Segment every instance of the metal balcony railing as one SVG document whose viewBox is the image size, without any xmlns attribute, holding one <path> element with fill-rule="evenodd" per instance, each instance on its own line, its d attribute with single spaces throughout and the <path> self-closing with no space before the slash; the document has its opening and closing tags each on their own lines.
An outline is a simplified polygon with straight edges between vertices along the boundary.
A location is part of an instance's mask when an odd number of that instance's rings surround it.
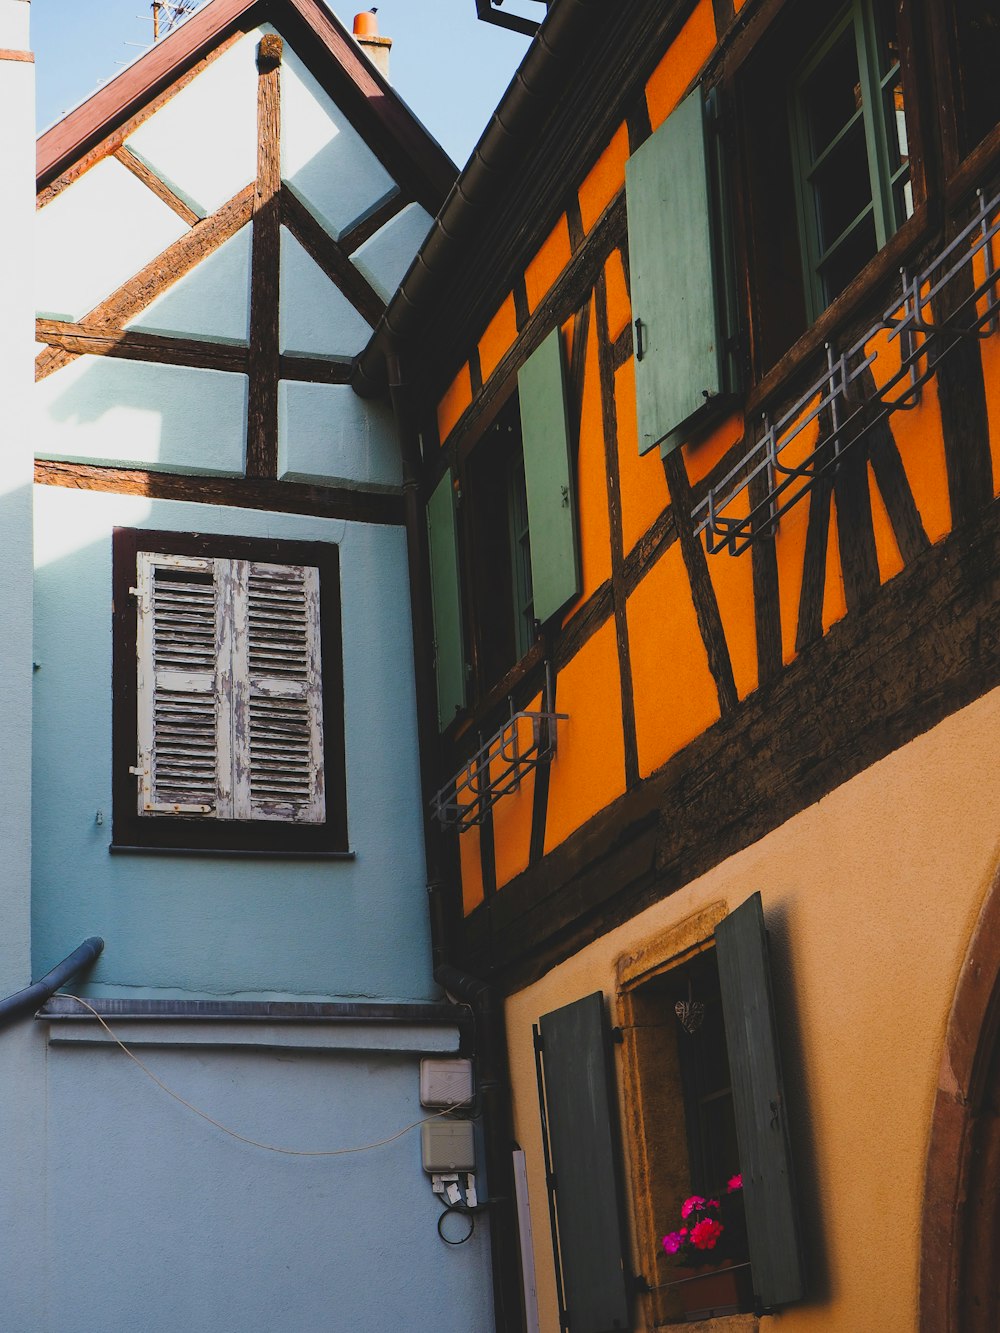
<svg viewBox="0 0 1000 1333">
<path fill-rule="evenodd" d="M 1000 228 L 1000 192 L 988 200 L 980 189 L 973 220 L 916 275 L 901 269 L 901 298 L 854 344 L 838 354 L 827 343 L 825 371 L 776 422 L 763 413 L 760 435 L 744 455 L 692 511 L 696 534 L 705 532 L 708 551 L 741 554 L 758 536 L 774 534 L 778 519 L 809 492 L 821 476 L 835 470 L 846 450 L 857 445 L 874 427 L 897 411 L 911 410 L 919 404 L 922 385 L 935 374 L 938 365 L 966 338 L 987 338 L 1000 328 L 1000 282 L 993 242 Z M 899 341 L 899 367 L 879 385 L 871 369 L 879 354 L 868 346 L 880 332 L 888 332 L 888 342 Z M 972 269 L 971 283 L 961 299 L 952 299 L 947 317 L 934 320 L 934 304 L 966 269 Z M 812 426 L 819 434 L 814 446 L 802 457 L 790 462 L 789 446 Z"/>
<path fill-rule="evenodd" d="M 556 751 L 556 723 L 569 717 L 551 710 L 536 712 L 523 710 L 515 711 L 511 705 L 510 715 L 499 730 L 474 753 L 453 778 L 436 793 L 431 802 L 432 815 L 445 827 L 456 827 L 460 833 L 482 824 L 493 805 L 505 795 L 517 789 L 527 773 L 553 757 Z M 545 700 L 552 699 L 550 673 L 547 666 Z"/>
</svg>

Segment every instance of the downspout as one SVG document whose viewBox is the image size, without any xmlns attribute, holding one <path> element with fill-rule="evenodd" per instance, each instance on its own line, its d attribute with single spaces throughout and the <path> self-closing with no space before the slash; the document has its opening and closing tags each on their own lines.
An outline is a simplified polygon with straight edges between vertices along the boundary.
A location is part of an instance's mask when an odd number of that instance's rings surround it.
<svg viewBox="0 0 1000 1333">
<path fill-rule="evenodd" d="M 39 1008 L 78 972 L 96 960 L 104 948 L 104 940 L 99 937 L 90 937 L 35 983 L 0 1001 L 0 1025 Z"/>
<path fill-rule="evenodd" d="M 487 1177 L 491 1200 L 490 1229 L 495 1321 L 497 1333 L 523 1333 L 524 1325 L 519 1244 L 516 1221 L 511 1098 L 504 1016 L 493 987 L 453 966 L 454 923 L 459 913 L 457 890 L 446 873 L 441 827 L 429 812 L 436 781 L 439 739 L 433 660 L 433 631 L 430 603 L 428 538 L 421 492 L 421 454 L 411 387 L 407 382 L 395 349 L 386 358 L 389 390 L 401 446 L 404 506 L 413 635 L 418 732 L 433 970 L 434 979 L 453 997 L 471 1006 L 476 1018 L 477 1087 L 482 1109 Z"/>
</svg>

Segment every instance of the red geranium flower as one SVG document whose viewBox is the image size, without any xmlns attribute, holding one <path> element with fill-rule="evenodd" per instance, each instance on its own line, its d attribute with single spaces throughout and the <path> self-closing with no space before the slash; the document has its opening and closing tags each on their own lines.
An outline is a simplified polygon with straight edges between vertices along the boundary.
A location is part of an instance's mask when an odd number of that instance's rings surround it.
<svg viewBox="0 0 1000 1333">
<path fill-rule="evenodd" d="M 723 1231 L 722 1223 L 710 1218 L 704 1218 L 695 1225 L 691 1232 L 691 1242 L 699 1249 L 703 1250 L 715 1248 L 717 1242 Z"/>
</svg>

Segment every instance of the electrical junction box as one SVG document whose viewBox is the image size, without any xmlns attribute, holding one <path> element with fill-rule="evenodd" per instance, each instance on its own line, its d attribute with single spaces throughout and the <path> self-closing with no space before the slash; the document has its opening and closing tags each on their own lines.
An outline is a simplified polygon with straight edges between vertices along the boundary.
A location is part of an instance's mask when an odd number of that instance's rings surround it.
<svg viewBox="0 0 1000 1333">
<path fill-rule="evenodd" d="M 420 1101 L 422 1106 L 434 1108 L 457 1107 L 472 1101 L 473 1093 L 473 1074 L 471 1061 L 463 1058 L 423 1058 L 420 1065 Z"/>
<path fill-rule="evenodd" d="M 421 1128 L 422 1165 L 427 1174 L 444 1174 L 475 1171 L 474 1127 L 471 1121 L 442 1119 L 425 1122 Z"/>
</svg>

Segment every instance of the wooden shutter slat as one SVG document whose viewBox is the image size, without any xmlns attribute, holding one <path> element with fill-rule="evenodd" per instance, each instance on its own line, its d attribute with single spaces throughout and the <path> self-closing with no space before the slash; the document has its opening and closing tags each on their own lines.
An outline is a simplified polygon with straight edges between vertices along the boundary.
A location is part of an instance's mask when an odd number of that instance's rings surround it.
<svg viewBox="0 0 1000 1333">
<path fill-rule="evenodd" d="M 237 782 L 237 817 L 321 824 L 325 818 L 323 750 L 319 572 L 315 567 L 267 564 L 262 562 L 233 562 L 239 565 L 233 615 L 241 625 L 236 637 L 236 674 L 241 678 L 238 719 L 234 723 Z"/>
<path fill-rule="evenodd" d="M 518 388 L 528 515 L 534 617 L 544 623 L 581 592 L 576 508 L 565 383 L 564 353 L 561 332 L 557 325 L 518 371 Z"/>
<path fill-rule="evenodd" d="M 720 923 L 715 933 L 748 1231 L 754 1290 L 765 1308 L 774 1308 L 802 1298 L 805 1289 L 789 1135 L 774 1010 L 768 950 L 760 894 L 755 894 Z"/>
<path fill-rule="evenodd" d="M 603 995 L 597 992 L 540 1018 L 546 1120 L 554 1177 L 563 1288 L 570 1333 L 603 1333 L 630 1327 L 621 1220 L 621 1194 L 612 1087 L 610 1039 Z"/>
<path fill-rule="evenodd" d="M 439 726 L 443 730 L 466 703 L 464 638 L 462 622 L 454 493 L 451 474 L 447 471 L 428 500 L 427 512 L 432 608 L 434 631 Z"/>
<path fill-rule="evenodd" d="M 218 810 L 218 721 L 216 703 L 217 661 L 217 581 L 214 561 L 142 552 L 138 557 L 137 693 L 138 711 L 138 810 L 141 815 L 170 814 L 188 817 L 216 817 Z"/>
<path fill-rule="evenodd" d="M 625 172 L 633 314 L 639 322 L 639 342 L 635 364 L 639 449 L 642 454 L 659 444 L 664 454 L 682 442 L 686 428 L 723 390 L 721 343 L 713 250 L 713 228 L 709 182 L 709 152 L 701 87 L 695 89 L 630 159 Z"/>
</svg>

